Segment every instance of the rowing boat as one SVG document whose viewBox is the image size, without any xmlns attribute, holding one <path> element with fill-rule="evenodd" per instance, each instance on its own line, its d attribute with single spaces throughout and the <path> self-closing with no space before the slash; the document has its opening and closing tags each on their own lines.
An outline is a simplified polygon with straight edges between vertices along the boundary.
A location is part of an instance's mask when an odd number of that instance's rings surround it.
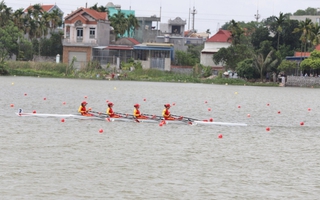
<svg viewBox="0 0 320 200">
<path fill-rule="evenodd" d="M 41 117 L 48 118 L 46 117 L 61 118 L 67 118 L 84 119 L 102 119 L 102 117 L 92 116 L 85 116 L 78 114 L 47 114 L 31 113 L 16 113 L 16 115 L 23 117 Z"/>
<path fill-rule="evenodd" d="M 99 113 L 98 115 L 96 114 L 92 116 L 85 116 L 78 114 L 59 114 L 27 113 L 23 113 L 21 109 L 17 114 L 18 116 L 25 117 L 43 117 L 64 118 L 85 119 L 94 119 L 105 120 L 111 122 L 119 121 L 128 122 L 132 122 L 153 123 L 174 124 L 179 124 L 200 125 L 210 125 L 231 126 L 247 126 L 247 124 L 243 123 L 218 122 L 213 122 L 205 120 L 202 121 L 189 118 L 185 118 L 181 120 L 165 120 L 160 117 L 161 116 L 155 116 L 158 118 L 154 119 L 150 118 L 151 119 L 136 119 L 129 115 L 128 117 L 127 113 L 124 117 L 116 118 L 111 118 L 107 116 L 109 115 Z"/>
</svg>

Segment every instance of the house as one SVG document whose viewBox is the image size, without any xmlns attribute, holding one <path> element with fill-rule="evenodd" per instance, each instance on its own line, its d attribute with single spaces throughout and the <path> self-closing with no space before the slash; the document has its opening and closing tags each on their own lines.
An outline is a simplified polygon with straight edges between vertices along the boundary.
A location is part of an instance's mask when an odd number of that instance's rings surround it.
<svg viewBox="0 0 320 200">
<path fill-rule="evenodd" d="M 320 16 L 318 15 L 304 15 L 298 16 L 292 15 L 288 17 L 291 19 L 289 20 L 293 20 L 304 21 L 308 18 L 308 19 L 312 19 L 310 20 L 315 24 L 317 23 L 319 26 L 320 22 Z"/>
<path fill-rule="evenodd" d="M 173 61 L 174 57 L 174 45 L 169 43 L 168 44 L 162 43 L 145 43 L 137 45 L 133 46 L 134 52 L 134 59 L 141 62 L 143 70 L 144 69 L 156 69 L 164 71 L 171 71 L 171 61 Z"/>
<path fill-rule="evenodd" d="M 127 62 L 129 59 L 134 57 L 133 46 L 136 45 L 140 44 L 138 41 L 133 38 L 121 38 L 117 40 L 115 44 L 111 44 L 107 46 L 102 46 L 94 47 L 93 50 L 93 60 L 95 60 L 99 61 L 100 65 L 104 67 L 105 66 L 110 65 L 111 67 L 115 67 L 119 69 L 120 62 Z"/>
<path fill-rule="evenodd" d="M 75 68 L 80 68 L 88 63 L 92 58 L 92 52 L 94 47 L 103 46 L 109 45 L 110 41 L 110 24 L 107 12 L 99 12 L 95 10 L 81 7 L 75 11 L 65 17 L 64 37 L 63 44 L 63 63 L 71 63 L 74 57 L 76 59 L 74 65 Z"/>
<path fill-rule="evenodd" d="M 60 14 L 61 22 L 63 22 L 63 14 L 64 14 L 62 10 L 56 5 L 41 5 L 41 7 L 44 13 L 45 12 L 49 13 L 58 12 Z M 33 8 L 33 7 L 31 4 L 30 6 L 26 8 L 23 12 L 26 14 L 28 13 L 28 10 L 32 10 Z M 58 29 L 62 29 L 62 26 L 58 27 L 56 28 Z M 52 23 L 50 20 L 50 27 L 52 27 Z"/>
<path fill-rule="evenodd" d="M 231 44 L 231 39 L 230 41 L 231 36 L 231 32 L 227 30 L 224 30 L 220 29 L 217 33 L 205 41 L 204 48 L 201 52 L 200 60 L 200 64 L 204 65 L 205 66 L 210 66 L 214 68 L 215 69 L 221 69 L 224 67 L 223 66 L 220 62 L 218 65 L 213 62 L 213 55 L 217 52 L 222 48 L 226 48 L 230 46 Z"/>
<path fill-rule="evenodd" d="M 133 37 L 138 41 L 141 43 L 149 43 L 156 42 L 156 37 L 160 35 L 160 31 L 158 27 L 159 23 L 161 18 L 155 15 L 148 17 L 136 17 L 139 25 L 140 27 L 137 29 L 136 29 Z M 156 24 L 156 26 L 152 25 L 155 24 Z"/>
<path fill-rule="evenodd" d="M 186 20 L 182 20 L 180 17 L 176 17 L 176 18 L 172 20 L 170 19 L 169 18 L 168 23 L 161 23 L 160 26 L 161 36 L 157 36 L 156 43 L 161 43 L 174 44 L 174 48 L 175 50 L 186 51 L 188 47 L 184 44 L 186 44 L 186 39 L 184 36 L 185 27 L 186 23 Z"/>
</svg>

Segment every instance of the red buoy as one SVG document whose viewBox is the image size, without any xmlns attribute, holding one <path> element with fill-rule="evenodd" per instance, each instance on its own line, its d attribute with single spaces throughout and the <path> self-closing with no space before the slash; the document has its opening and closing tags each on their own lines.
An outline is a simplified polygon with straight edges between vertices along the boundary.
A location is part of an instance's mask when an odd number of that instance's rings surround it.
<svg viewBox="0 0 320 200">
<path fill-rule="evenodd" d="M 239 106 L 238 104 L 238 108 L 241 108 L 240 104 Z"/>
<path fill-rule="evenodd" d="M 207 101 L 203 102 L 206 103 L 207 103 Z"/>
<path fill-rule="evenodd" d="M 44 97 L 44 100 L 46 100 L 46 97 Z"/>
<path fill-rule="evenodd" d="M 99 133 L 103 133 L 103 129 L 101 129 L 100 128 Z"/>
<path fill-rule="evenodd" d="M 62 118 L 61 121 L 62 123 L 65 122 L 65 119 Z"/>
<path fill-rule="evenodd" d="M 26 92 L 24 95 L 25 96 L 27 96 Z"/>
<path fill-rule="evenodd" d="M 144 98 L 143 101 L 146 101 L 146 98 Z"/>
<path fill-rule="evenodd" d="M 10 107 L 14 107 L 14 104 L 10 104 Z"/>
<path fill-rule="evenodd" d="M 64 105 L 67 103 L 65 102 L 61 103 Z"/>
<path fill-rule="evenodd" d="M 208 111 L 211 111 L 211 108 L 208 108 Z"/>
<path fill-rule="evenodd" d="M 271 104 L 267 103 L 267 107 L 268 106 Z"/>
<path fill-rule="evenodd" d="M 270 127 L 266 127 L 266 131 L 270 131 Z"/>
<path fill-rule="evenodd" d="M 248 114 L 247 113 L 247 117 L 250 117 L 252 115 Z"/>
<path fill-rule="evenodd" d="M 281 114 L 280 110 L 279 112 L 278 110 L 278 114 Z"/>
<path fill-rule="evenodd" d="M 220 134 L 218 136 L 219 139 L 223 138 L 223 136 L 224 135 Z"/>
<path fill-rule="evenodd" d="M 213 122 L 213 118 L 210 118 L 209 121 L 212 122 Z"/>
<path fill-rule="evenodd" d="M 34 115 L 36 112 L 36 110 L 33 110 Z"/>
<path fill-rule="evenodd" d="M 88 96 L 84 96 L 85 100 L 87 97 Z"/>
<path fill-rule="evenodd" d="M 311 108 L 308 108 L 308 111 L 311 111 Z"/>
<path fill-rule="evenodd" d="M 304 122 L 300 122 L 300 125 L 303 126 L 304 124 Z"/>
<path fill-rule="evenodd" d="M 175 103 L 172 103 L 173 106 L 175 106 Z"/>
</svg>

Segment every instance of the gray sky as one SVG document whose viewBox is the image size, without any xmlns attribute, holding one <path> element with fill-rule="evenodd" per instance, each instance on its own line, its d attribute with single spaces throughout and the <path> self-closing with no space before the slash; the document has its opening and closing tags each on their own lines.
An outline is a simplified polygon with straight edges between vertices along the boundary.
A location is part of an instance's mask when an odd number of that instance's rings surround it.
<svg viewBox="0 0 320 200">
<path fill-rule="evenodd" d="M 160 6 L 161 8 L 161 23 L 167 23 L 168 19 L 173 19 L 179 17 L 187 21 L 186 29 L 192 28 L 192 14 L 190 17 L 191 21 L 189 27 L 189 8 L 193 10 L 193 6 L 197 12 L 195 16 L 195 29 L 199 32 L 205 32 L 208 28 L 213 35 L 221 25 L 233 19 L 236 21 L 243 21 L 247 22 L 255 20 L 254 16 L 257 12 L 257 8 L 261 17 L 259 20 L 264 19 L 273 15 L 278 16 L 280 12 L 287 13 L 293 13 L 300 8 L 304 10 L 309 7 L 316 8 L 320 8 L 320 0 L 196 0 L 189 0 L 185 1 L 179 0 L 119 0 L 113 1 L 91 0 L 5 0 L 6 5 L 13 8 L 15 10 L 19 8 L 25 8 L 36 3 L 47 4 L 56 4 L 63 11 L 65 16 L 80 7 L 85 7 L 86 1 L 88 4 L 88 8 L 98 2 L 98 6 L 105 5 L 109 2 L 117 5 L 121 5 L 121 9 L 126 10 L 135 10 L 136 17 L 147 17 L 153 15 L 160 16 Z"/>
</svg>

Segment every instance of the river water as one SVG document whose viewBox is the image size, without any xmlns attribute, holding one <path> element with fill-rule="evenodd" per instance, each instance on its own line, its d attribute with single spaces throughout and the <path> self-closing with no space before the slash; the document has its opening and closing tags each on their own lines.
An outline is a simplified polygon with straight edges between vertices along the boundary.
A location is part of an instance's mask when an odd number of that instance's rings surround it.
<svg viewBox="0 0 320 200">
<path fill-rule="evenodd" d="M 38 78 L 28 77 L 0 77 L 1 91 L 0 104 L 1 108 L 0 147 L 0 199 L 320 199 L 320 123 L 319 104 L 320 90 L 311 88 L 262 87 L 179 83 L 166 83 Z M 171 109 L 171 113 L 201 119 L 212 119 L 218 122 L 247 123 L 248 127 L 226 126 L 193 126 L 182 124 L 169 124 L 162 126 L 156 123 L 110 122 L 103 120 L 89 120 L 67 119 L 62 123 L 60 118 L 19 117 L 15 113 L 20 107 L 26 112 L 65 114 L 74 114 L 84 99 L 94 111 L 106 112 L 106 101 L 113 101 L 115 111 L 129 113 L 133 112 L 133 104 L 139 103 L 141 112 L 160 115 L 165 103 L 175 104 Z M 217 138 L 221 134 L 224 138 Z M 101 128 L 104 132 L 98 133 Z"/>
</svg>

